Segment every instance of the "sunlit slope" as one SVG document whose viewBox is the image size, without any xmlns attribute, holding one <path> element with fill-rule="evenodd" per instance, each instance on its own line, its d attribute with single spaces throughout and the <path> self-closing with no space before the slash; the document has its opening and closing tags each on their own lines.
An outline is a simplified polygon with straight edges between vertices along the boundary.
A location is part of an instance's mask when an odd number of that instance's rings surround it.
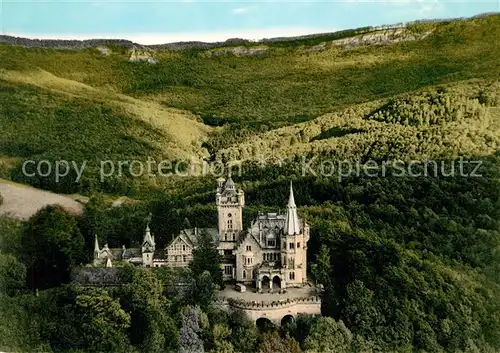
<svg viewBox="0 0 500 353">
<path fill-rule="evenodd" d="M 466 20 L 414 25 L 401 30 L 406 39 L 399 42 L 386 41 L 379 45 L 365 45 L 363 41 L 386 33 L 373 32 L 342 39 L 342 45 L 330 37 L 278 43 L 240 44 L 232 47 L 172 51 L 156 48 L 145 49 L 158 63 L 130 61 L 131 54 L 128 49 L 110 44 L 107 49 L 57 50 L 0 44 L 0 176 L 54 191 L 88 193 L 93 190 L 135 197 L 150 192 L 152 188 L 165 188 L 165 180 L 142 178 L 115 178 L 102 184 L 96 171 L 101 160 L 181 159 L 207 157 L 220 160 L 237 159 L 265 163 L 286 158 L 300 160 L 301 156 L 362 160 L 453 158 L 463 154 L 481 156 L 496 153 L 499 141 L 500 15 Z M 94 173 L 85 175 L 79 185 L 57 183 L 19 178 L 21 162 L 27 159 L 90 161 L 95 166 Z M 219 129 L 208 125 L 225 125 Z"/>
<path fill-rule="evenodd" d="M 311 121 L 284 127 L 250 137 L 227 148 L 220 149 L 217 153 L 219 159 L 231 159 L 271 163 L 281 163 L 285 161 L 301 161 L 303 157 L 308 161 L 315 159 L 362 161 L 370 159 L 380 161 L 400 159 L 405 161 L 434 159 L 439 158 L 454 159 L 461 155 L 476 156 L 484 156 L 492 154 L 500 150 L 500 81 L 474 80 L 427 88 L 421 91 L 363 104 L 355 105 L 335 113 L 326 114 Z"/>
<path fill-rule="evenodd" d="M 213 55 L 214 50 L 189 50 L 180 52 L 152 51 L 152 55 L 158 60 L 158 64 L 128 61 L 130 53 L 122 48 L 112 47 L 110 55 L 104 55 L 97 49 L 78 51 L 63 51 L 40 49 L 26 49 L 10 46 L 0 46 L 0 55 L 6 59 L 1 66 L 22 72 L 37 67 L 59 76 L 85 83 L 94 87 L 103 87 L 170 106 L 189 110 L 202 115 L 207 123 L 237 122 L 257 125 L 266 124 L 273 126 L 311 119 L 322 114 L 350 105 L 412 91 L 430 85 L 467 79 L 500 77 L 499 53 L 500 43 L 500 15 L 461 21 L 417 25 L 408 29 L 409 34 L 429 33 L 424 39 L 393 44 L 349 47 L 334 45 L 326 39 L 321 50 L 310 51 L 315 46 L 305 41 L 264 44 L 266 50 L 250 55 L 228 53 L 221 55 Z"/>
<path fill-rule="evenodd" d="M 30 159 L 55 161 L 60 160 L 74 161 L 80 165 L 86 160 L 90 169 L 97 170 L 101 161 L 106 160 L 120 161 L 137 159 L 144 161 L 150 157 L 158 161 L 164 159 L 173 160 L 180 159 L 201 158 L 207 153 L 201 146 L 207 135 L 209 128 L 200 122 L 195 115 L 172 108 L 167 108 L 151 102 L 145 102 L 119 94 L 55 76 L 45 71 L 35 70 L 21 72 L 8 70 L 0 70 L 0 125 L 2 129 L 0 139 L 0 172 L 4 177 L 24 181 L 20 176 L 20 167 L 23 161 Z M 44 185 L 33 185 L 59 191 L 77 192 L 89 190 L 95 181 L 84 179 L 82 184 L 76 189 Z M 90 178 L 95 179 L 98 175 L 94 173 Z"/>
<path fill-rule="evenodd" d="M 158 141 L 158 146 L 165 154 L 174 158 L 178 158 L 200 153 L 199 146 L 207 133 L 210 129 L 200 122 L 198 117 L 188 112 L 166 107 L 150 102 L 145 102 L 128 96 L 103 89 L 95 88 L 79 82 L 58 77 L 48 72 L 39 70 L 21 72 L 6 70 L 0 70 L 0 78 L 10 83 L 35 86 L 45 91 L 60 95 L 62 99 L 86 99 L 95 104 L 106 104 L 126 114 L 137 118 L 150 125 L 152 129 L 157 129 L 165 137 Z"/>
</svg>

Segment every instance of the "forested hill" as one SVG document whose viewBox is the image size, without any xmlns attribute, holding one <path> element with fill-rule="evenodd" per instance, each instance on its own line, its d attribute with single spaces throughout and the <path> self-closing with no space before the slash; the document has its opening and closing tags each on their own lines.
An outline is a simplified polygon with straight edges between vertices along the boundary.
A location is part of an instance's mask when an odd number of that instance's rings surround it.
<svg viewBox="0 0 500 353">
<path fill-rule="evenodd" d="M 72 51 L 0 43 L 0 177 L 61 193 L 79 193 L 91 197 L 80 218 L 54 208 L 45 209 L 24 224 L 4 218 L 0 219 L 0 350 L 17 351 L 121 351 L 178 351 L 187 316 L 200 318 L 197 342 L 212 352 L 500 352 L 500 151 L 500 14 L 469 19 L 415 23 L 399 28 L 367 28 L 293 40 L 252 43 L 236 40 L 220 46 L 174 50 L 163 47 L 130 47 L 108 42 Z M 145 161 L 149 159 L 173 161 L 242 162 L 242 174 L 232 176 L 246 194 L 245 223 L 261 211 L 285 207 L 290 179 L 293 183 L 300 214 L 312 225 L 308 251 L 311 279 L 323 285 L 323 313 L 328 319 L 305 319 L 274 334 L 258 332 L 240 317 L 219 315 L 206 299 L 202 304 L 196 294 L 206 294 L 206 278 L 191 275 L 194 297 L 161 292 L 172 280 L 171 274 L 135 273 L 125 291 L 83 293 L 60 285 L 68 281 L 70 269 L 91 259 L 95 234 L 111 247 L 139 246 L 150 211 L 157 247 L 165 245 L 185 226 L 213 226 L 217 221 L 214 199 L 215 176 L 134 176 L 128 171 L 100 179 L 99 161 Z M 62 159 L 88 165 L 76 184 L 74 170 L 62 178 L 23 175 L 21 166 L 25 160 L 56 162 Z M 336 162 L 389 164 L 384 173 L 352 175 L 313 171 Z M 415 163 L 415 176 L 404 174 L 389 162 Z M 108 199 L 124 195 L 133 201 L 113 208 Z M 188 304 L 202 306 L 194 310 L 183 308 Z M 38 288 L 39 296 L 29 294 Z"/>
<path fill-rule="evenodd" d="M 0 144 L 0 176 L 56 191 L 88 193 L 90 189 L 119 194 L 140 194 L 152 181 L 139 178 L 114 180 L 110 183 L 95 183 L 98 160 L 144 159 L 148 156 L 159 159 L 221 158 L 230 156 L 247 159 L 267 152 L 278 134 L 287 142 L 300 142 L 288 148 L 287 155 L 321 149 L 351 143 L 353 137 L 365 139 L 366 151 L 373 150 L 368 145 L 376 139 L 383 149 L 403 134 L 415 145 L 432 138 L 457 141 L 453 134 L 482 125 L 485 131 L 491 129 L 482 110 L 477 115 L 481 122 L 456 117 L 468 115 L 456 112 L 460 107 L 446 107 L 455 118 L 446 117 L 447 123 L 442 129 L 440 122 L 432 121 L 433 126 L 412 123 L 388 124 L 399 131 L 399 136 L 375 137 L 369 131 L 385 126 L 380 117 L 365 119 L 390 100 L 407 100 L 403 94 L 434 95 L 464 107 L 476 100 L 484 107 L 494 107 L 498 102 L 498 39 L 500 35 L 500 15 L 492 15 L 466 20 L 414 23 L 403 28 L 370 30 L 362 29 L 290 41 L 262 43 L 238 43 L 210 49 L 169 50 L 129 48 L 111 43 L 81 50 L 61 50 L 0 44 L 0 94 L 2 134 Z M 81 162 L 88 160 L 88 171 L 77 185 L 54 185 L 46 180 L 23 180 L 19 175 L 19 166 L 26 157 L 52 160 L 57 157 Z M 472 143 L 444 149 L 452 153 L 492 153 L 496 137 L 479 135 Z M 338 138 L 325 138 L 325 130 L 362 131 L 361 138 L 354 134 Z M 427 104 L 420 98 L 404 104 Z M 171 180 L 156 180 L 154 184 L 171 184 Z M 414 156 L 432 157 L 427 150 Z M 391 115 L 397 115 L 402 106 L 395 106 Z M 251 145 L 262 139 L 262 146 Z M 497 114 L 497 110 L 491 109 L 489 114 Z M 308 127 L 300 122 L 311 122 Z M 471 131 L 471 135 L 484 132 Z"/>
</svg>

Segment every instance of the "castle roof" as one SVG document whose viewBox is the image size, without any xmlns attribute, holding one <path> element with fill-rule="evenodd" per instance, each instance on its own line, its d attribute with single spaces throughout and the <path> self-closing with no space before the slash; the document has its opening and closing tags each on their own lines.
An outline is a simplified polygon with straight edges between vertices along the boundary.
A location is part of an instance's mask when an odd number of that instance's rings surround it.
<svg viewBox="0 0 500 353">
<path fill-rule="evenodd" d="M 144 237 L 143 243 L 142 245 L 144 246 L 149 245 L 147 246 L 154 247 L 155 245 L 154 239 L 151 235 L 150 229 L 148 224 L 146 228 L 145 236 Z"/>
<path fill-rule="evenodd" d="M 225 183 L 224 188 L 227 190 L 234 190 L 235 188 L 235 184 L 231 177 L 232 176 L 229 176 Z"/>
<path fill-rule="evenodd" d="M 198 241 L 198 237 L 202 234 L 207 234 L 213 239 L 215 246 L 219 246 L 220 237 L 218 231 L 218 229 L 214 228 L 188 228 L 190 229 L 185 229 L 181 231 L 180 236 L 194 247 Z M 177 237 L 172 240 L 170 244 L 177 239 Z"/>
<path fill-rule="evenodd" d="M 97 235 L 95 235 L 95 241 L 94 252 L 99 253 L 100 251 L 98 241 Z"/>
<path fill-rule="evenodd" d="M 300 234 L 300 221 L 297 212 L 293 191 L 292 182 L 290 182 L 290 194 L 288 203 L 287 207 L 285 223 L 284 232 L 287 236 L 288 235 Z"/>
</svg>

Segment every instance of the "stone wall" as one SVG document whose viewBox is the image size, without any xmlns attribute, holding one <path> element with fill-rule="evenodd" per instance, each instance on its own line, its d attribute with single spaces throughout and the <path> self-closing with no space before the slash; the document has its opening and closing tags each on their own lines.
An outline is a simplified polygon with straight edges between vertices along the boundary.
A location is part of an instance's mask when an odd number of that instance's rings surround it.
<svg viewBox="0 0 500 353">
<path fill-rule="evenodd" d="M 101 286 L 118 286 L 124 283 L 120 268 L 81 267 L 82 268 L 75 268 L 71 274 L 71 281 L 77 285 L 93 287 L 94 286 L 98 287 Z"/>
<path fill-rule="evenodd" d="M 319 316 L 321 315 L 321 301 L 319 297 L 302 297 L 300 298 L 296 298 L 269 302 L 247 301 L 228 298 L 219 298 L 217 304 L 220 308 L 227 309 L 239 309 L 244 311 L 252 321 L 256 321 L 260 318 L 265 318 L 276 324 L 280 324 L 282 319 L 289 314 L 295 318 L 300 314 Z"/>
</svg>

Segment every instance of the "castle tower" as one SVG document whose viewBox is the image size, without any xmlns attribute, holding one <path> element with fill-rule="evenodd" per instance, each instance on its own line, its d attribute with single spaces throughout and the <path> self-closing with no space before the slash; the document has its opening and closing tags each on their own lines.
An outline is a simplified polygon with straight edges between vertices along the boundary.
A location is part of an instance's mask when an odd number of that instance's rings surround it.
<svg viewBox="0 0 500 353">
<path fill-rule="evenodd" d="M 222 178 L 218 179 L 218 186 L 216 194 L 216 203 L 218 211 L 218 227 L 221 242 L 226 242 L 233 243 L 238 241 L 241 232 L 243 228 L 242 210 L 244 206 L 244 193 L 241 189 L 237 190 L 237 189 L 230 175 L 229 175 L 226 181 Z M 234 244 L 230 247 L 234 249 Z"/>
<path fill-rule="evenodd" d="M 143 266 L 146 267 L 152 267 L 153 265 L 153 256 L 155 249 L 155 243 L 154 239 L 151 235 L 150 229 L 148 224 L 146 228 L 145 235 L 142 244 L 141 249 L 143 261 Z"/>
<path fill-rule="evenodd" d="M 100 250 L 98 242 L 97 233 L 95 236 L 94 254 L 94 258 L 97 258 L 99 255 Z"/>
<path fill-rule="evenodd" d="M 297 214 L 297 208 L 295 203 L 292 183 L 290 183 L 290 193 L 285 218 L 285 224 L 282 237 L 281 251 L 282 263 L 285 269 L 285 279 L 288 286 L 299 286 L 307 281 L 307 242 L 309 239 L 309 227 L 305 222 L 303 225 Z"/>
<path fill-rule="evenodd" d="M 230 174 L 227 179 L 222 178 L 218 179 L 218 185 L 216 193 L 216 202 L 218 213 L 218 229 L 220 238 L 218 247 L 219 251 L 222 256 L 222 267 L 224 279 L 228 280 L 234 278 L 236 274 L 236 255 L 235 253 L 236 245 L 242 235 L 243 225 L 242 210 L 244 206 L 244 194 L 242 190 L 237 189 Z"/>
<path fill-rule="evenodd" d="M 100 251 L 101 251 L 99 247 L 98 241 L 97 234 L 95 236 L 94 253 L 94 264 L 95 266 L 98 262 Z"/>
</svg>

